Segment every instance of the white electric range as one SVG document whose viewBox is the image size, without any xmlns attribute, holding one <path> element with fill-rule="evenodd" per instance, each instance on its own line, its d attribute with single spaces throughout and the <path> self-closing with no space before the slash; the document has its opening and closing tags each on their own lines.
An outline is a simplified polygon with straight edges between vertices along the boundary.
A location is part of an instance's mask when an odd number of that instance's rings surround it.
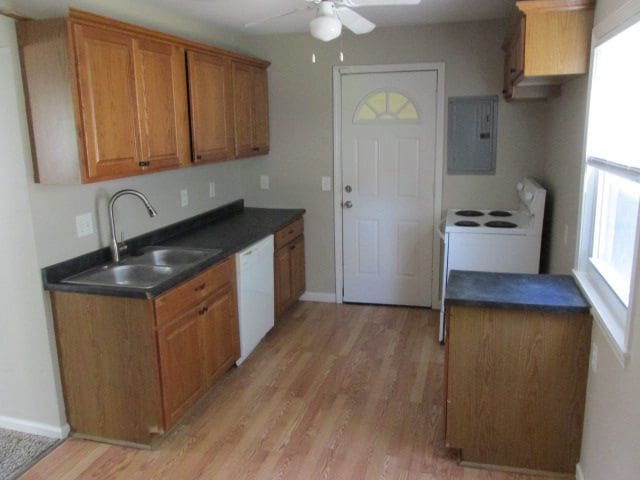
<svg viewBox="0 0 640 480">
<path fill-rule="evenodd" d="M 439 340 L 443 343 L 445 334 L 444 301 L 448 275 L 451 270 L 465 270 L 510 273 L 539 273 L 541 241 L 546 195 L 546 190 L 533 180 L 526 177 L 516 185 L 520 202 L 517 210 L 496 209 L 492 210 L 466 209 L 454 209 L 448 211 L 440 231 L 444 245 L 443 254 L 442 285 Z"/>
</svg>

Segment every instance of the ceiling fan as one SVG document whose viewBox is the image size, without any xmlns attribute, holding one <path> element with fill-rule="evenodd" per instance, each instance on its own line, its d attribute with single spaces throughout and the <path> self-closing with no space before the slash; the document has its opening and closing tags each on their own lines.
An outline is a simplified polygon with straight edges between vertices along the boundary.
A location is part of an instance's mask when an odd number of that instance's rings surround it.
<svg viewBox="0 0 640 480">
<path fill-rule="evenodd" d="M 317 9 L 317 16 L 309 23 L 309 29 L 312 36 L 320 40 L 327 42 L 340 36 L 343 25 L 356 34 L 363 34 L 371 32 L 375 27 L 373 23 L 352 9 L 353 8 L 372 6 L 398 6 L 419 4 L 422 0 L 306 0 L 310 5 L 266 18 L 258 21 L 245 24 L 245 27 L 249 27 L 306 10 Z"/>
</svg>

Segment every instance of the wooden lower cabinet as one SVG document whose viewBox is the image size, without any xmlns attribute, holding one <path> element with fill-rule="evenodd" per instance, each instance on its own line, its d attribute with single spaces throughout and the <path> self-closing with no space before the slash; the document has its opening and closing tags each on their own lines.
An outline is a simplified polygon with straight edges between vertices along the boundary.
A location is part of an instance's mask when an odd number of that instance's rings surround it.
<svg viewBox="0 0 640 480">
<path fill-rule="evenodd" d="M 446 445 L 461 450 L 462 463 L 520 470 L 573 474 L 580 454 L 592 320 L 589 314 L 579 313 L 472 307 L 453 305 L 447 308 L 448 339 L 445 364 L 446 420 Z"/>
<path fill-rule="evenodd" d="M 156 298 L 144 299 L 61 292 L 51 292 L 60 368 L 68 420 L 74 435 L 121 444 L 151 446 L 156 438 L 174 425 L 181 417 L 239 358 L 239 346 L 235 258 L 230 257 Z"/>
<path fill-rule="evenodd" d="M 199 325 L 202 350 L 202 364 L 203 380 L 205 388 L 209 388 L 213 383 L 233 365 L 240 355 L 237 305 L 236 290 L 235 285 L 227 285 L 211 297 L 209 301 L 199 311 Z"/>
<path fill-rule="evenodd" d="M 165 426 L 173 425 L 189 407 L 195 403 L 202 393 L 204 386 L 202 370 L 202 355 L 200 338 L 199 311 L 195 308 L 158 332 L 158 342 Z"/>
<path fill-rule="evenodd" d="M 275 282 L 275 317 L 279 317 L 295 303 L 305 291 L 306 286 L 305 277 L 305 253 L 302 217 L 290 226 L 286 227 L 275 234 L 274 270 Z"/>
</svg>

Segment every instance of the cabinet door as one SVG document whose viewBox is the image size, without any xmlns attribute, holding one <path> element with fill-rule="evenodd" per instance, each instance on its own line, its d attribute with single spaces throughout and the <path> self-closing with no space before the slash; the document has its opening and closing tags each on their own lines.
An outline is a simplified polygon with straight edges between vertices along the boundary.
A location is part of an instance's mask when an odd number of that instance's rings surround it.
<svg viewBox="0 0 640 480">
<path fill-rule="evenodd" d="M 235 137 L 235 153 L 237 157 L 254 155 L 254 123 L 253 104 L 254 92 L 253 67 L 243 64 L 233 63 L 233 85 Z"/>
<path fill-rule="evenodd" d="M 200 312 L 200 327 L 203 356 L 203 371 L 205 388 L 210 387 L 240 356 L 238 329 L 238 318 L 235 285 L 228 284 L 211 297 Z"/>
<path fill-rule="evenodd" d="M 199 319 L 198 308 L 190 311 L 158 332 L 158 344 L 160 360 L 165 427 L 167 429 L 197 400 L 203 391 L 202 374 L 202 358 L 199 337 Z"/>
<path fill-rule="evenodd" d="M 520 16 L 518 20 L 514 36 L 510 44 L 508 58 L 509 56 L 509 75 L 513 84 L 517 83 L 524 72 L 524 56 L 525 52 L 524 49 L 526 20 L 524 16 Z"/>
<path fill-rule="evenodd" d="M 187 57 L 189 76 L 189 89 L 192 127 L 193 159 L 194 163 L 214 162 L 234 158 L 233 101 L 231 86 L 231 68 L 230 61 L 223 57 L 210 54 L 188 51 Z"/>
<path fill-rule="evenodd" d="M 128 34 L 82 25 L 74 25 L 73 31 L 77 58 L 80 128 L 84 142 L 85 163 L 83 170 L 85 178 L 91 181 L 125 176 L 138 173 L 141 153 L 134 74 L 133 47 L 133 38 Z"/>
<path fill-rule="evenodd" d="M 259 154 L 266 154 L 269 150 L 269 123 L 268 100 L 268 94 L 267 73 L 266 69 L 254 68 L 253 80 L 254 96 L 254 144 L 252 150 L 256 153 L 256 147 Z"/>
<path fill-rule="evenodd" d="M 189 163 L 189 144 L 185 61 L 183 48 L 166 43 L 145 39 L 136 39 L 134 43 L 135 72 L 142 151 L 142 170 L 153 170 L 178 167 Z"/>
<path fill-rule="evenodd" d="M 296 238 L 289 247 L 290 251 L 291 273 L 291 279 L 293 296 L 292 301 L 297 300 L 304 292 L 306 288 L 305 281 L 305 260 L 304 239 L 303 235 Z"/>
<path fill-rule="evenodd" d="M 293 294 L 293 288 L 291 274 L 291 252 L 288 244 L 275 252 L 274 261 L 275 289 L 275 314 L 277 318 L 290 304 Z"/>
</svg>

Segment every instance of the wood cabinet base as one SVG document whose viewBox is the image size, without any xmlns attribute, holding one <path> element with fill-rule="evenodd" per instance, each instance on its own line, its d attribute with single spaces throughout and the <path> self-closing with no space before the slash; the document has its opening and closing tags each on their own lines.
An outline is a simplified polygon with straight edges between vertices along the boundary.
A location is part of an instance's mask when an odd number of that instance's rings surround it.
<svg viewBox="0 0 640 480">
<path fill-rule="evenodd" d="M 292 306 L 296 303 L 305 290 L 305 259 L 303 218 L 300 218 L 289 225 L 275 233 L 274 271 L 275 299 L 275 318 L 277 319 Z"/>
<path fill-rule="evenodd" d="M 461 449 L 461 460 L 472 464 L 500 465 L 511 468 L 568 474 L 574 473 L 580 454 L 592 320 L 588 314 L 576 313 L 496 309 L 453 305 L 448 308 L 448 326 L 446 364 L 446 441 L 448 447 Z"/>
<path fill-rule="evenodd" d="M 229 257 L 190 280 L 183 283 L 154 299 L 144 299 L 61 292 L 51 293 L 58 353 L 67 417 L 74 436 L 121 445 L 141 447 L 153 446 L 162 434 L 169 430 L 239 358 L 239 346 L 235 258 Z"/>
</svg>

